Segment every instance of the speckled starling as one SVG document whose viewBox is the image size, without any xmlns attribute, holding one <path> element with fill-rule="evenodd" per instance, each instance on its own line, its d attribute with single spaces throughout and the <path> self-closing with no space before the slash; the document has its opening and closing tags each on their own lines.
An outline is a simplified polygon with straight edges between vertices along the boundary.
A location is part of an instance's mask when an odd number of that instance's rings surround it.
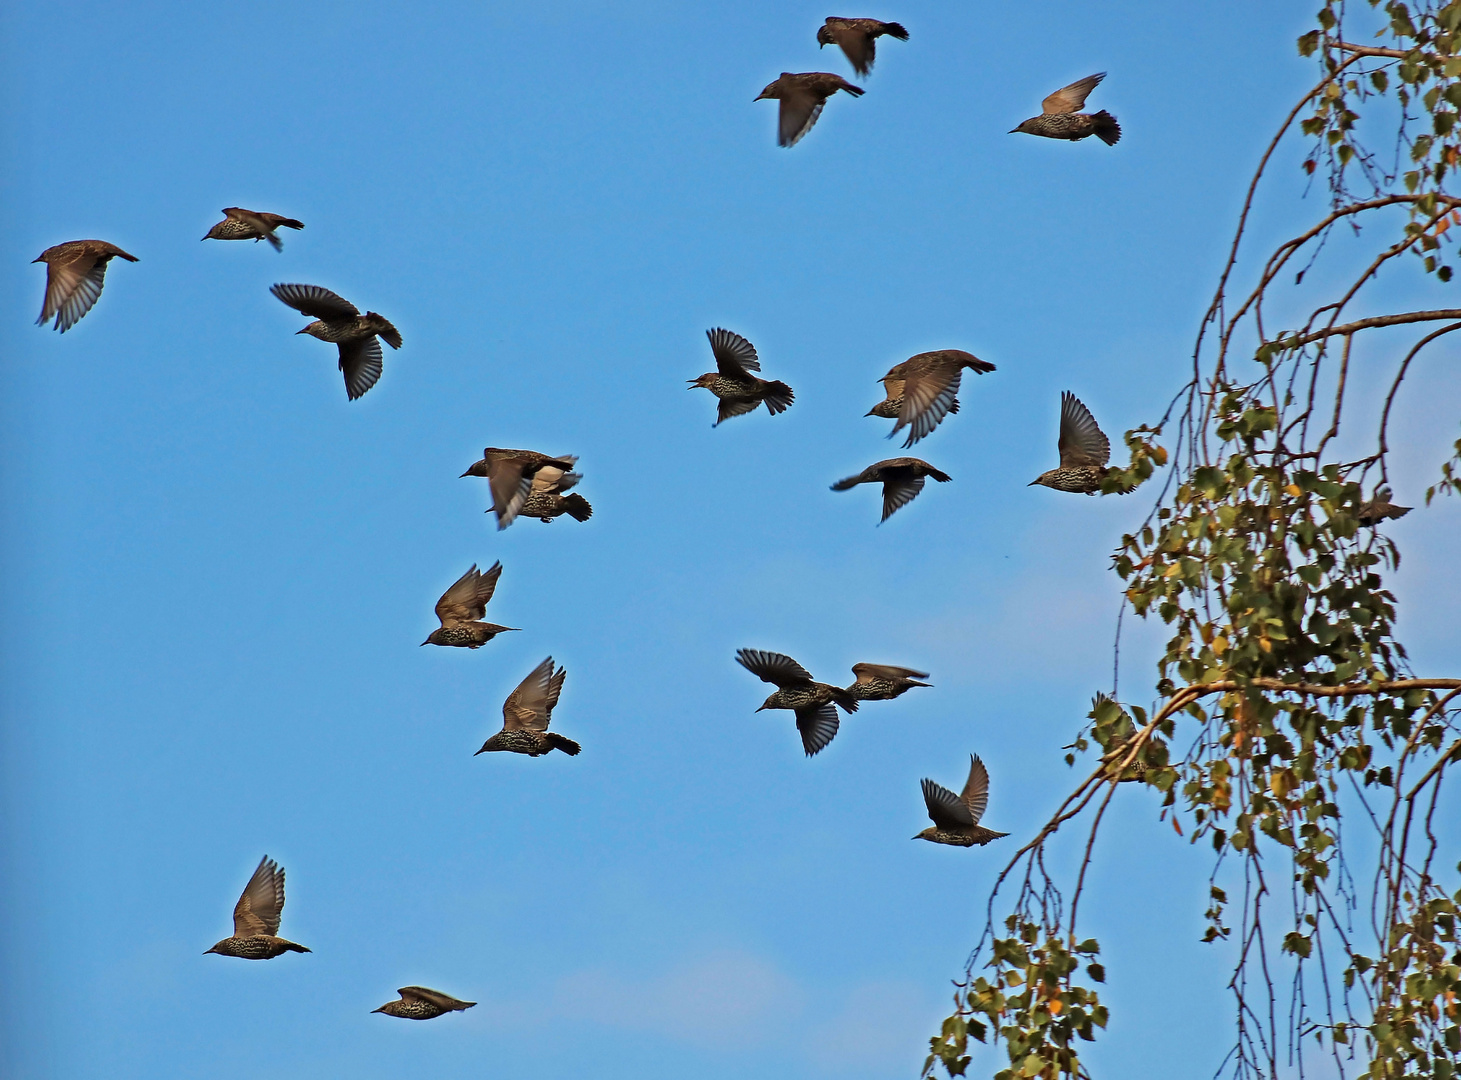
<svg viewBox="0 0 1461 1080">
<path fill-rule="evenodd" d="M 509 696 L 503 707 L 504 725 L 502 730 L 490 737 L 476 753 L 506 751 L 538 757 L 559 749 L 572 757 L 581 751 L 581 744 L 548 730 L 552 712 L 558 701 L 566 671 L 561 667 L 555 672 L 551 655 L 529 674 Z"/>
<path fill-rule="evenodd" d="M 957 399 L 963 370 L 967 368 L 981 374 L 995 371 L 995 366 L 964 351 L 951 349 L 920 353 L 896 365 L 881 380 L 887 397 L 866 414 L 897 420 L 888 438 L 906 426 L 910 430 L 903 447 L 910 447 L 933 431 L 947 414 L 958 412 L 959 406 Z"/>
<path fill-rule="evenodd" d="M 854 96 L 861 96 L 865 91 L 834 74 L 820 72 L 798 73 L 783 72 L 777 80 L 768 85 L 755 100 L 780 99 L 778 144 L 783 147 L 792 147 L 814 126 L 828 98 L 841 89 Z"/>
<path fill-rule="evenodd" d="M 921 783 L 928 814 L 935 826 L 923 830 L 913 838 L 955 846 L 981 846 L 1009 834 L 990 830 L 978 824 L 987 806 L 989 780 L 986 768 L 977 755 L 971 755 L 971 768 L 962 793 L 957 795 L 926 777 Z"/>
<path fill-rule="evenodd" d="M 402 346 L 401 335 L 389 321 L 377 313 L 369 312 L 362 316 L 356 306 L 329 290 L 318 286 L 301 284 L 274 284 L 270 290 L 278 299 L 316 320 L 296 333 L 309 335 L 338 346 L 339 364 L 350 401 L 359 398 L 375 385 L 382 372 L 381 338 L 395 350 Z"/>
<path fill-rule="evenodd" d="M 563 495 L 583 478 L 580 473 L 565 470 L 556 464 L 545 463 L 536 472 L 532 479 L 530 492 L 518 516 L 540 519 L 544 523 L 551 523 L 554 518 L 566 513 L 582 523 L 592 516 L 592 506 L 578 493 Z M 576 464 L 576 455 L 563 455 L 561 461 Z"/>
<path fill-rule="evenodd" d="M 1063 491 L 1093 495 L 1100 491 L 1103 482 L 1110 470 L 1106 467 L 1110 454 L 1109 440 L 1098 426 L 1089 410 L 1071 393 L 1067 391 L 1062 393 L 1058 448 L 1060 463 L 1058 468 L 1044 472 L 1027 486 L 1040 485 Z M 1120 489 L 1119 494 L 1127 494 L 1134 488 Z"/>
<path fill-rule="evenodd" d="M 880 523 L 918 495 L 924 485 L 926 476 L 941 482 L 947 482 L 952 478 L 919 458 L 904 457 L 879 461 L 858 474 L 839 481 L 831 486 L 832 491 L 843 491 L 864 483 L 883 483 L 883 511 Z"/>
<path fill-rule="evenodd" d="M 497 561 L 486 573 L 480 572 L 475 564 L 442 595 L 434 608 L 441 625 L 421 644 L 462 647 L 476 649 L 500 633 L 519 629 L 480 621 L 485 614 L 486 607 L 494 593 L 503 568 Z"/>
<path fill-rule="evenodd" d="M 475 1006 L 476 1002 L 464 1001 L 438 991 L 418 986 L 407 986 L 398 989 L 399 1000 L 391 1001 L 372 1011 L 396 1017 L 417 1020 L 431 1019 L 453 1011 L 463 1011 Z"/>
<path fill-rule="evenodd" d="M 488 479 L 493 499 L 492 511 L 496 513 L 499 530 L 505 529 L 516 519 L 532 492 L 534 478 L 544 466 L 555 468 L 566 474 L 570 472 L 577 457 L 573 455 L 554 457 L 537 451 L 486 447 L 481 459 L 471 465 L 460 477 L 471 476 Z"/>
<path fill-rule="evenodd" d="M 763 681 L 779 687 L 756 711 L 771 709 L 793 710 L 806 756 L 813 756 L 826 747 L 837 734 L 839 723 L 836 705 L 850 714 L 858 709 L 858 700 L 851 692 L 842 688 L 814 681 L 809 672 L 793 659 L 783 654 L 749 649 L 739 649 L 736 661 Z"/>
<path fill-rule="evenodd" d="M 266 240 L 278 251 L 282 251 L 283 242 L 276 234 L 277 227 L 287 227 L 297 230 L 304 229 L 304 224 L 298 220 L 267 212 L 257 212 L 237 207 L 223 208 L 225 219 L 212 227 L 202 239 L 233 240 Z"/>
<path fill-rule="evenodd" d="M 901 24 L 866 18 L 827 17 L 823 26 L 818 30 L 817 37 L 819 48 L 833 43 L 840 47 L 858 75 L 865 77 L 870 73 L 875 61 L 875 41 L 877 37 L 887 35 L 904 41 L 908 40 L 909 33 Z"/>
<path fill-rule="evenodd" d="M 1392 491 L 1383 485 L 1376 488 L 1373 498 L 1361 506 L 1356 515 L 1360 525 L 1372 527 L 1387 519 L 1398 519 L 1408 513 L 1412 508 L 1395 505 L 1390 500 Z"/>
<path fill-rule="evenodd" d="M 763 380 L 750 373 L 761 371 L 756 348 L 744 337 L 728 330 L 717 328 L 707 331 L 717 369 L 689 381 L 689 389 L 708 388 L 718 399 L 718 417 L 713 427 L 728 419 L 754 411 L 763 401 L 771 414 L 778 414 L 793 405 L 793 389 L 784 382 Z"/>
<path fill-rule="evenodd" d="M 54 328 L 63 333 L 69 329 L 91 309 L 102 291 L 107 262 L 114 257 L 136 262 L 137 258 L 108 242 L 94 239 L 66 242 L 46 249 L 34 262 L 47 263 L 47 282 L 43 308 L 36 325 L 44 325 L 54 317 Z"/>
<path fill-rule="evenodd" d="M 928 673 L 897 666 L 866 663 L 853 664 L 852 670 L 857 680 L 847 688 L 848 692 L 860 700 L 892 700 L 914 687 L 926 687 L 932 685 L 918 680 L 929 678 Z"/>
<path fill-rule="evenodd" d="M 282 909 L 285 901 L 285 872 L 265 855 L 251 877 L 234 909 L 234 934 L 220 941 L 205 952 L 253 960 L 271 959 L 287 951 L 309 953 L 311 949 L 277 936 Z"/>
<path fill-rule="evenodd" d="M 1049 95 L 1042 103 L 1042 115 L 1022 121 L 1011 133 L 1026 133 L 1049 138 L 1076 141 L 1095 135 L 1108 145 L 1115 145 L 1121 137 L 1121 129 L 1117 121 L 1110 113 L 1103 110 L 1092 115 L 1079 112 L 1091 90 L 1105 78 L 1105 73 L 1097 73 L 1077 81 Z"/>
</svg>

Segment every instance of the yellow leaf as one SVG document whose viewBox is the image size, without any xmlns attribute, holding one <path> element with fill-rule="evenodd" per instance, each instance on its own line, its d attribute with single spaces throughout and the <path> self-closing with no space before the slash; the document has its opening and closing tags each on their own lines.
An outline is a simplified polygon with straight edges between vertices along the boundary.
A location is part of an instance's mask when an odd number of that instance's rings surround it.
<svg viewBox="0 0 1461 1080">
<path fill-rule="evenodd" d="M 1229 647 L 1229 643 L 1225 636 L 1216 636 L 1211 644 L 1212 650 L 1216 656 L 1220 657 L 1226 652 Z"/>
<path fill-rule="evenodd" d="M 1051 998 L 1047 1004 L 1049 1013 L 1053 1016 L 1058 1015 L 1062 1009 L 1063 1005 L 1062 1001 L 1058 998 Z"/>
<path fill-rule="evenodd" d="M 1291 496 L 1296 497 L 1300 496 L 1302 491 L 1297 484 L 1289 484 L 1284 489 L 1285 493 Z"/>
</svg>

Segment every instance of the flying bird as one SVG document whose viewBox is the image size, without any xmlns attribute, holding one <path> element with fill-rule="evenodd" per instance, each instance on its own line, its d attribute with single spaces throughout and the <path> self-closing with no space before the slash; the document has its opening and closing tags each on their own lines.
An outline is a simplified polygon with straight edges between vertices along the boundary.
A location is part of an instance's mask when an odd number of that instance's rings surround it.
<svg viewBox="0 0 1461 1080">
<path fill-rule="evenodd" d="M 431 1019 L 453 1011 L 463 1011 L 475 1006 L 476 1002 L 464 1001 L 438 991 L 418 986 L 407 986 L 398 989 L 399 1000 L 391 1001 L 372 1011 L 396 1017 L 417 1020 Z"/>
<path fill-rule="evenodd" d="M 989 778 L 984 764 L 977 755 L 971 755 L 971 768 L 962 793 L 957 795 L 926 777 L 921 783 L 928 814 L 934 824 L 913 837 L 937 843 L 966 847 L 985 844 L 1010 834 L 990 830 L 978 824 L 985 811 L 988 799 Z"/>
<path fill-rule="evenodd" d="M 929 678 L 928 673 L 897 666 L 866 663 L 853 664 L 852 670 L 857 680 L 845 689 L 859 700 L 892 700 L 914 687 L 926 687 L 932 685 L 918 680 Z"/>
<path fill-rule="evenodd" d="M 592 516 L 592 507 L 584 497 L 576 493 L 563 495 L 583 478 L 580 473 L 563 470 L 558 464 L 546 463 L 539 467 L 532 479 L 529 493 L 518 516 L 537 518 L 546 523 L 565 513 L 582 523 Z M 564 455 L 561 461 L 576 464 L 576 456 Z"/>
<path fill-rule="evenodd" d="M 578 457 L 571 455 L 554 457 L 537 451 L 489 447 L 483 450 L 483 457 L 469 467 L 460 477 L 471 476 L 488 479 L 493 499 L 492 511 L 496 513 L 499 531 L 508 527 L 519 514 L 532 493 L 534 479 L 543 467 L 551 467 L 563 474 L 570 473 Z"/>
<path fill-rule="evenodd" d="M 234 909 L 234 934 L 218 942 L 206 952 L 252 960 L 271 959 L 287 951 L 305 953 L 312 952 L 308 948 L 277 936 L 285 895 L 284 889 L 285 875 L 283 869 L 266 855 L 253 873 Z"/>
<path fill-rule="evenodd" d="M 870 73 L 875 61 L 875 40 L 880 36 L 887 35 L 903 41 L 908 40 L 909 33 L 900 23 L 886 22 L 868 18 L 851 18 L 827 17 L 823 26 L 818 30 L 817 37 L 819 48 L 833 43 L 840 47 L 858 75 L 865 77 Z"/>
<path fill-rule="evenodd" d="M 1100 491 L 1103 481 L 1111 470 L 1106 467 L 1110 454 L 1109 440 L 1099 427 L 1088 409 L 1070 391 L 1062 392 L 1058 448 L 1060 463 L 1058 468 L 1044 472 L 1027 486 L 1043 485 L 1057 490 L 1093 495 Z M 1119 494 L 1127 494 L 1135 488 L 1127 487 L 1120 490 Z"/>
<path fill-rule="evenodd" d="M 744 337 L 728 330 L 718 328 L 706 331 L 718 369 L 690 380 L 688 389 L 707 388 L 718 398 L 718 417 L 713 427 L 728 419 L 754 411 L 763 401 L 772 415 L 785 411 L 793 404 L 793 389 L 784 382 L 763 380 L 750 373 L 761 371 L 756 348 Z"/>
<path fill-rule="evenodd" d="M 253 211 L 238 207 L 228 207 L 221 211 L 226 215 L 224 220 L 214 225 L 202 239 L 233 240 L 268 240 L 276 251 L 282 251 L 283 242 L 276 234 L 277 227 L 286 227 L 297 230 L 304 229 L 304 224 L 298 220 L 273 213 Z"/>
<path fill-rule="evenodd" d="M 829 684 L 814 682 L 809 672 L 793 659 L 783 654 L 749 649 L 739 649 L 736 661 L 763 681 L 778 687 L 756 711 L 771 709 L 793 710 L 806 756 L 813 756 L 826 747 L 836 735 L 840 724 L 836 706 L 849 713 L 857 711 L 858 699 L 849 691 Z"/>
<path fill-rule="evenodd" d="M 905 427 L 910 429 L 903 447 L 908 448 L 932 432 L 947 414 L 959 412 L 957 396 L 964 368 L 982 374 L 996 370 L 994 365 L 961 350 L 949 349 L 920 353 L 896 365 L 880 380 L 884 385 L 886 397 L 865 415 L 893 418 L 896 422 L 888 437 L 892 437 Z"/>
<path fill-rule="evenodd" d="M 137 258 L 108 242 L 99 240 L 77 240 L 56 245 L 45 250 L 34 262 L 47 263 L 47 282 L 42 311 L 36 325 L 44 325 L 54 317 L 54 328 L 62 333 L 69 329 L 92 308 L 102 291 L 107 263 L 116 256 L 136 263 Z"/>
<path fill-rule="evenodd" d="M 1050 94 L 1042 103 L 1042 114 L 1021 122 L 1011 133 L 1025 133 L 1048 138 L 1076 141 L 1095 135 L 1108 145 L 1114 145 L 1121 139 L 1121 129 L 1115 117 L 1105 110 L 1092 114 L 1079 112 L 1091 90 L 1105 78 L 1105 72 L 1088 76 Z"/>
<path fill-rule="evenodd" d="M 421 644 L 461 647 L 476 649 L 500 633 L 519 629 L 480 621 L 485 614 L 486 607 L 494 593 L 503 568 L 497 561 L 486 573 L 480 572 L 475 564 L 442 595 L 434 608 L 441 625 Z"/>
<path fill-rule="evenodd" d="M 865 91 L 837 75 L 823 72 L 795 73 L 783 72 L 777 80 L 767 85 L 755 100 L 776 99 L 780 100 L 778 144 L 783 147 L 792 147 L 814 126 L 828 99 L 840 89 L 854 96 L 861 96 Z"/>
<path fill-rule="evenodd" d="M 1372 527 L 1387 519 L 1397 519 L 1410 512 L 1412 508 L 1395 505 L 1390 501 L 1391 489 L 1383 485 L 1376 488 L 1373 498 L 1361 506 L 1356 515 L 1359 525 Z"/>
<path fill-rule="evenodd" d="M 845 478 L 830 486 L 832 491 L 844 491 L 863 483 L 883 483 L 883 511 L 880 523 L 917 496 L 924 486 L 926 476 L 941 482 L 947 482 L 952 478 L 921 459 L 903 457 L 880 461 L 870 466 L 857 475 Z"/>
<path fill-rule="evenodd" d="M 316 320 L 297 332 L 338 345 L 339 368 L 343 374 L 349 400 L 358 399 L 374 386 L 382 372 L 381 338 L 395 350 L 402 346 L 402 338 L 396 328 L 380 314 L 369 312 L 362 316 L 357 307 L 333 292 L 320 286 L 301 284 L 273 284 L 270 290 L 280 301 Z"/>
<path fill-rule="evenodd" d="M 552 712 L 558 701 L 566 671 L 562 666 L 555 671 L 551 655 L 529 674 L 509 696 L 503 706 L 504 725 L 502 730 L 491 736 L 476 753 L 503 751 L 525 754 L 534 757 L 546 755 L 556 748 L 573 757 L 581 751 L 581 744 L 548 730 Z"/>
</svg>

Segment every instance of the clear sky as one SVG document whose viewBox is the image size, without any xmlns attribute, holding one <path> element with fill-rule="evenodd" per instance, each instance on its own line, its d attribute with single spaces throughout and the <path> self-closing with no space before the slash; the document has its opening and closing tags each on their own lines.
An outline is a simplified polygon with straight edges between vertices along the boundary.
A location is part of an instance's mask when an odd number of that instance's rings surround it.
<svg viewBox="0 0 1461 1080">
<path fill-rule="evenodd" d="M 1246 179 L 1272 129 L 1314 75 L 1292 46 L 1313 4 L 926 3 L 841 10 L 905 22 L 911 41 L 884 40 L 864 98 L 836 97 L 798 147 L 775 146 L 775 103 L 751 101 L 781 70 L 852 72 L 814 37 L 829 8 L 810 4 L 137 3 L 9 4 L 0 18 L 6 168 L 0 174 L 0 476 L 4 499 L 4 907 L 1 1072 L 18 1080 L 176 1077 L 880 1078 L 915 1074 L 979 928 L 991 876 L 1072 781 L 1060 753 L 1109 675 L 1119 588 L 1108 554 L 1153 496 L 1089 499 L 1025 485 L 1053 464 L 1060 391 L 1080 395 L 1110 436 L 1157 416 L 1181 383 Z M 1091 1057 L 1109 1076 L 1210 1075 L 1224 1049 L 1223 946 L 1199 946 L 1208 857 L 1155 821 L 1156 795 L 1124 790 L 1103 846 L 1086 928 L 1105 942 L 1113 1025 Z M 875 490 L 833 494 L 828 484 L 898 450 L 870 409 L 892 363 L 933 348 L 967 348 L 999 369 L 964 381 L 963 408 L 915 451 L 951 474 L 880 528 Z M 865 706 L 822 755 L 804 759 L 789 714 L 752 712 L 769 690 L 733 662 L 739 646 L 786 651 L 828 682 L 863 660 L 928 669 L 936 688 Z M 1461 589 L 1457 504 L 1443 501 L 1390 527 L 1404 547 L 1401 626 L 1419 672 L 1457 657 L 1441 597 Z M 487 444 L 578 454 L 594 518 L 493 529 L 485 483 L 457 477 Z M 331 346 L 293 334 L 305 321 L 267 293 L 278 281 L 321 284 L 394 321 L 405 340 L 368 396 L 347 404 Z M 1449 345 L 1417 370 L 1429 389 L 1401 395 L 1397 501 L 1416 504 L 1453 439 L 1460 380 Z M 549 653 L 569 672 L 553 727 L 585 745 L 580 757 L 473 756 L 516 682 Z M 713 400 L 684 382 L 711 368 L 705 329 L 742 332 L 797 403 L 711 427 Z M 46 246 L 88 236 L 115 242 L 141 261 L 112 263 L 97 307 L 65 336 L 38 328 Z M 265 852 L 289 872 L 282 934 L 315 950 L 259 964 L 200 954 L 226 933 L 237 894 Z M 970 851 L 909 841 L 925 824 L 920 777 L 958 788 L 974 751 L 993 775 L 987 823 L 1011 838 Z M 522 628 L 476 651 L 423 648 L 436 598 L 469 564 L 505 566 L 488 618 Z M 1126 134 L 1116 148 L 1006 134 L 1052 90 L 1093 71 L 1111 72 L 1089 103 L 1117 114 Z M 284 245 L 198 242 L 228 204 L 305 220 Z M 470 1012 L 419 1025 L 369 1014 L 410 982 L 481 1002 Z M 1292 151 L 1257 223 L 1273 237 L 1313 218 Z M 1137 627 L 1126 640 L 1123 695 L 1146 700 L 1159 631 Z M 1405 268 L 1391 283 L 1422 305 L 1452 295 Z"/>
</svg>

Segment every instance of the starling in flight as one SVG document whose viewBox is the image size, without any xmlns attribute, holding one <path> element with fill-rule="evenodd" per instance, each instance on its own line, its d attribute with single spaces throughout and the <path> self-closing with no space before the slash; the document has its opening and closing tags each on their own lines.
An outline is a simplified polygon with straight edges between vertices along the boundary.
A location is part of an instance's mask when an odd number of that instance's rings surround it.
<svg viewBox="0 0 1461 1080">
<path fill-rule="evenodd" d="M 582 479 L 581 474 L 564 470 L 556 464 L 547 463 L 540 466 L 532 478 L 530 491 L 518 516 L 540 519 L 544 523 L 550 523 L 556 517 L 566 513 L 582 523 L 592 517 L 592 506 L 578 493 L 566 495 L 562 494 Z M 576 456 L 564 454 L 560 461 L 571 464 L 576 463 Z"/>
<path fill-rule="evenodd" d="M 396 328 L 380 314 L 368 311 L 363 317 L 355 306 L 330 290 L 318 286 L 301 284 L 274 284 L 270 290 L 278 299 L 315 320 L 297 333 L 306 334 L 337 345 L 339 352 L 339 369 L 343 372 L 348 398 L 355 401 L 376 384 L 382 372 L 382 352 L 379 339 L 383 339 L 395 350 L 402 346 L 402 338 Z"/>
<path fill-rule="evenodd" d="M 1062 401 L 1058 448 L 1060 463 L 1058 468 L 1044 472 L 1027 486 L 1043 485 L 1058 490 L 1093 495 L 1100 491 L 1103 481 L 1110 470 L 1106 467 L 1110 454 L 1109 440 L 1098 426 L 1089 410 L 1071 392 L 1062 392 Z M 1134 488 L 1124 488 L 1119 494 L 1129 493 Z"/>
<path fill-rule="evenodd" d="M 921 783 L 928 814 L 935 825 L 912 837 L 938 843 L 965 847 L 985 844 L 1010 834 L 990 830 L 978 825 L 987 805 L 989 780 L 986 768 L 977 755 L 971 755 L 971 767 L 963 792 L 959 796 L 926 777 Z"/>
<path fill-rule="evenodd" d="M 1050 138 L 1076 141 L 1095 135 L 1108 145 L 1115 145 L 1121 137 L 1121 129 L 1117 121 L 1110 113 L 1103 110 L 1093 115 L 1079 112 L 1091 90 L 1105 78 L 1105 72 L 1091 75 L 1054 92 L 1045 98 L 1042 104 L 1042 114 L 1022 122 L 1009 133 L 1025 133 Z"/>
<path fill-rule="evenodd" d="M 1398 519 L 1408 513 L 1413 508 L 1394 505 L 1390 500 L 1391 490 L 1383 485 L 1376 488 L 1373 499 L 1362 505 L 1357 513 L 1357 519 L 1360 525 L 1372 527 L 1387 519 Z"/>
<path fill-rule="evenodd" d="M 511 525 L 532 493 L 533 481 L 540 469 L 549 466 L 560 471 L 560 475 L 570 473 L 577 456 L 568 455 L 557 458 L 536 451 L 486 447 L 481 459 L 471 465 L 460 477 L 474 476 L 488 479 L 493 499 L 492 509 L 497 515 L 498 529 L 502 530 Z"/>
<path fill-rule="evenodd" d="M 287 227 L 297 230 L 304 229 L 304 224 L 298 220 L 271 213 L 252 211 L 237 207 L 223 208 L 225 219 L 212 227 L 203 239 L 232 240 L 268 240 L 276 251 L 282 251 L 283 242 L 276 234 L 277 227 Z"/>
<path fill-rule="evenodd" d="M 79 240 L 59 244 L 45 250 L 34 262 L 45 262 L 47 266 L 47 282 L 43 308 L 36 325 L 44 325 L 54 317 L 54 328 L 63 333 L 70 328 L 90 310 L 102 291 L 107 262 L 116 256 L 135 263 L 138 259 L 108 242 L 99 240 Z"/>
<path fill-rule="evenodd" d="M 372 1012 L 402 1018 L 417 1020 L 431 1019 L 452 1011 L 463 1011 L 475 1006 L 476 1002 L 463 1001 L 435 990 L 418 986 L 408 986 L 397 989 L 401 999 L 389 1002 Z"/>
<path fill-rule="evenodd" d="M 932 685 L 918 680 L 929 678 L 928 673 L 898 666 L 863 663 L 853 665 L 852 670 L 857 680 L 847 688 L 848 693 L 861 700 L 889 700 L 894 699 L 913 687 L 924 687 Z"/>
<path fill-rule="evenodd" d="M 284 891 L 285 873 L 274 861 L 265 856 L 250 879 L 234 909 L 234 934 L 220 941 L 205 952 L 254 960 L 270 959 L 288 951 L 307 953 L 311 949 L 277 936 L 285 895 Z"/>
<path fill-rule="evenodd" d="M 434 609 L 442 626 L 434 630 L 422 645 L 454 646 L 475 649 L 489 641 L 499 633 L 518 629 L 480 621 L 484 615 L 486 606 L 492 597 L 502 570 L 500 562 L 496 562 L 486 573 L 481 573 L 475 564 L 442 595 Z"/>
<path fill-rule="evenodd" d="M 839 90 L 843 90 L 854 96 L 860 96 L 866 92 L 837 75 L 823 72 L 795 73 L 783 72 L 779 78 L 767 86 L 755 100 L 780 99 L 778 145 L 785 147 L 793 146 L 814 126 L 828 98 Z"/>
<path fill-rule="evenodd" d="M 947 482 L 952 478 L 921 459 L 905 457 L 879 461 L 858 474 L 839 481 L 831 486 L 831 490 L 843 491 L 864 483 L 883 483 L 883 512 L 881 521 L 885 521 L 896 511 L 917 496 L 924 484 L 926 476 L 941 482 Z"/>
<path fill-rule="evenodd" d="M 870 73 L 875 61 L 875 41 L 878 36 L 887 35 L 904 41 L 908 40 L 908 32 L 901 24 L 866 18 L 851 18 L 827 17 L 823 26 L 818 30 L 817 37 L 819 48 L 833 43 L 840 47 L 858 75 L 864 77 Z"/>
<path fill-rule="evenodd" d="M 813 756 L 827 746 L 837 734 L 839 723 L 836 705 L 850 714 L 858 709 L 857 697 L 848 690 L 813 681 L 809 672 L 793 659 L 783 654 L 741 648 L 737 653 L 738 662 L 763 681 L 774 684 L 779 688 L 756 710 L 783 709 L 794 711 L 806 756 Z"/>
<path fill-rule="evenodd" d="M 769 412 L 774 415 L 786 410 L 793 404 L 793 389 L 783 382 L 763 380 L 750 373 L 761 371 L 755 347 L 744 337 L 728 330 L 718 328 L 706 331 L 718 369 L 688 381 L 689 389 L 707 388 L 719 399 L 717 425 L 726 419 L 752 412 L 764 401 Z"/>
<path fill-rule="evenodd" d="M 581 751 L 581 744 L 548 730 L 552 711 L 558 701 L 566 671 L 562 666 L 555 672 L 551 655 L 529 674 L 509 696 L 503 706 L 504 725 L 502 730 L 490 737 L 476 753 L 506 751 L 537 757 L 558 749 L 573 757 Z"/>
<path fill-rule="evenodd" d="M 887 397 L 866 414 L 897 419 L 889 439 L 906 426 L 910 430 L 903 447 L 907 448 L 928 435 L 939 425 L 946 414 L 958 412 L 959 405 L 957 399 L 963 370 L 967 368 L 981 374 L 995 371 L 995 366 L 964 351 L 951 349 L 920 353 L 896 365 L 881 380 Z"/>
</svg>

